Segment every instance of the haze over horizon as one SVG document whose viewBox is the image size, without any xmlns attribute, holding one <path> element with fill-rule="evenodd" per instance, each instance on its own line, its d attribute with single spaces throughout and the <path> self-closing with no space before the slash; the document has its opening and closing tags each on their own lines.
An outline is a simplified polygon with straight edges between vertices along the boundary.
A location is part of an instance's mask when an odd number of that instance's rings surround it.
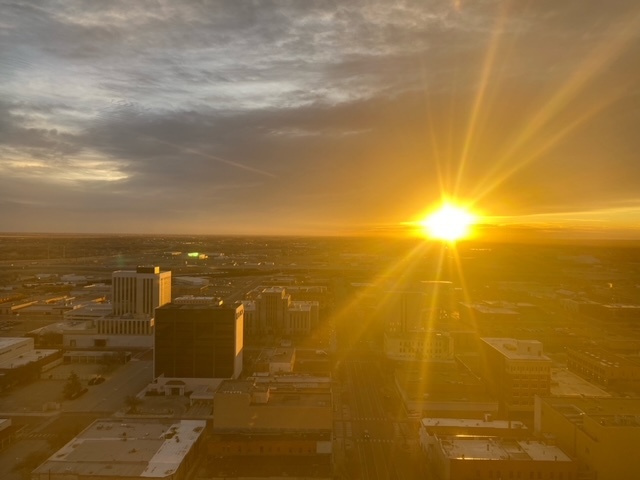
<svg viewBox="0 0 640 480">
<path fill-rule="evenodd" d="M 420 217 L 444 196 L 468 206 L 482 215 L 481 223 L 533 230 L 640 238 L 640 134 L 640 4 L 633 0 L 507 1 L 499 0 L 310 2 L 180 1 L 101 2 L 16 0 L 0 3 L 0 232 L 255 234 L 326 234 L 392 231 Z"/>
</svg>

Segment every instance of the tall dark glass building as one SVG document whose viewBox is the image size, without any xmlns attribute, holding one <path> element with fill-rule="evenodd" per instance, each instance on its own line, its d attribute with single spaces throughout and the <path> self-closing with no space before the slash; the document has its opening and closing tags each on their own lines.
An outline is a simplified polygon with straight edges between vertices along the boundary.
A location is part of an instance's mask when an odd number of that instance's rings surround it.
<svg viewBox="0 0 640 480">
<path fill-rule="evenodd" d="M 228 306 L 214 302 L 214 299 L 206 297 L 181 297 L 155 311 L 154 379 L 162 375 L 167 378 L 237 378 L 242 370 L 243 336 L 243 305 Z"/>
</svg>

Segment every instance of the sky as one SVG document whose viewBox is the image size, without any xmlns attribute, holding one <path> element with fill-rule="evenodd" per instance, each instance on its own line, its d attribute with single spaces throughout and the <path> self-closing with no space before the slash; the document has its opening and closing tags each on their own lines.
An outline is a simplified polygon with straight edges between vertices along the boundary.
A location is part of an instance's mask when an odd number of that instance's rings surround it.
<svg viewBox="0 0 640 480">
<path fill-rule="evenodd" d="M 21 232 L 244 234 L 347 234 L 390 230 L 420 218 L 445 198 L 474 209 L 486 225 L 640 236 L 640 4 L 635 0 L 504 0 L 194 1 L 179 0 L 133 1 L 0 0 L 0 231 Z"/>
</svg>

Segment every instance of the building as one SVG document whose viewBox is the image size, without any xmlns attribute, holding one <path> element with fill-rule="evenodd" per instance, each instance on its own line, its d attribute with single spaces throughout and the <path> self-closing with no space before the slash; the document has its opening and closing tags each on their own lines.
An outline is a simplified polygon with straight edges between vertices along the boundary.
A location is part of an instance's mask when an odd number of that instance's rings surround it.
<svg viewBox="0 0 640 480">
<path fill-rule="evenodd" d="M 447 319 L 452 311 L 453 299 L 453 283 L 446 281 L 421 281 L 410 286 L 395 289 L 384 292 L 380 312 L 386 331 L 398 333 L 403 333 L 422 330 L 430 330 L 442 328 L 442 321 Z"/>
<path fill-rule="evenodd" d="M 465 323 L 480 332 L 487 331 L 491 331 L 497 328 L 511 328 L 518 323 L 521 318 L 521 314 L 516 309 L 484 302 L 471 303 L 461 302 L 459 305 L 459 311 L 460 319 Z"/>
<path fill-rule="evenodd" d="M 156 308 L 171 301 L 171 272 L 161 272 L 158 266 L 147 267 L 140 266 L 134 271 L 115 271 L 112 275 L 112 304 L 91 303 L 65 312 L 63 332 L 63 345 L 67 353 L 64 360 L 75 361 L 102 361 L 114 354 L 118 355 L 129 350 L 147 350 L 153 347 L 154 313 Z"/>
<path fill-rule="evenodd" d="M 487 393 L 487 387 L 479 378 L 460 363 L 455 361 L 421 362 L 404 362 L 395 369 L 394 376 L 395 386 L 409 415 L 414 418 L 433 417 L 471 418 L 479 419 L 488 413 L 496 414 L 499 408 L 498 403 L 492 396 Z"/>
<path fill-rule="evenodd" d="M 276 377 L 268 383 L 238 380 L 225 380 L 217 390 L 214 402 L 214 414 L 213 426 L 214 433 L 233 433 L 267 431 L 279 433 L 294 431 L 305 433 L 329 434 L 328 439 L 332 430 L 333 414 L 331 392 L 331 384 L 313 381 L 307 386 L 300 376 L 294 374 L 292 382 L 286 382 L 287 377 Z M 330 444 L 323 446 L 330 449 Z"/>
<path fill-rule="evenodd" d="M 634 304 L 628 304 L 615 303 L 611 304 L 606 304 L 602 305 L 603 312 L 602 319 L 607 322 L 623 322 L 635 324 L 640 318 L 640 305 Z"/>
<path fill-rule="evenodd" d="M 425 326 L 425 318 L 428 317 L 427 302 L 425 296 L 421 290 L 417 289 L 415 290 L 398 290 L 388 291 L 384 293 L 384 298 L 380 306 L 379 313 L 382 317 L 382 323 L 385 327 L 385 331 L 396 333 L 405 333 Z"/>
<path fill-rule="evenodd" d="M 18 428 L 12 424 L 12 420 L 9 418 L 0 418 L 0 451 L 2 451 L 10 445 L 15 441 Z"/>
<path fill-rule="evenodd" d="M 105 480 L 162 479 L 185 480 L 189 471 L 195 466 L 206 422 L 198 420 L 161 421 L 118 419 L 103 419 L 95 422 L 54 454 L 31 473 L 31 480 Z"/>
<path fill-rule="evenodd" d="M 270 287 L 262 289 L 259 295 L 253 300 L 244 301 L 246 316 L 246 332 L 250 335 L 256 335 L 274 333 L 289 335 L 304 335 L 309 333 L 319 324 L 319 302 L 310 300 L 293 301 L 291 296 L 284 287 Z"/>
<path fill-rule="evenodd" d="M 293 372 L 297 353 L 295 348 L 289 347 L 282 347 L 278 348 L 269 348 L 261 350 L 254 362 L 254 371 L 251 373 L 267 373 L 271 374 L 284 373 L 289 373 Z"/>
<path fill-rule="evenodd" d="M 155 308 L 171 302 L 171 272 L 160 272 L 160 266 L 140 266 L 134 271 L 115 271 L 112 275 L 112 293 L 113 315 L 118 316 L 128 314 L 137 314 L 152 317 Z"/>
<path fill-rule="evenodd" d="M 445 332 L 429 331 L 415 331 L 411 332 L 386 332 L 384 336 L 384 352 L 386 357 L 392 360 L 430 360 L 434 361 L 441 360 L 452 360 L 454 356 L 454 347 L 453 340 L 449 334 Z"/>
<path fill-rule="evenodd" d="M 242 371 L 243 339 L 243 319 L 244 309 L 242 305 L 229 306 L 221 304 L 210 297 L 191 297 L 176 298 L 174 302 L 156 309 L 154 352 L 154 378 L 162 377 L 166 379 L 198 379 L 237 378 Z"/>
<path fill-rule="evenodd" d="M 318 285 L 289 285 L 287 288 L 287 293 L 290 294 L 293 301 L 318 302 L 319 307 L 321 310 L 325 308 L 329 301 L 328 290 L 326 286 Z"/>
<path fill-rule="evenodd" d="M 222 470 L 234 470 L 238 477 L 264 477 L 281 478 L 285 476 L 297 478 L 332 478 L 332 450 L 333 412 L 331 394 L 331 382 L 320 379 L 292 376 L 289 382 L 287 376 L 262 381 L 224 381 L 217 390 L 214 401 L 213 435 L 207 446 L 207 454 L 219 459 Z"/>
<path fill-rule="evenodd" d="M 571 371 L 590 381 L 609 387 L 636 388 L 640 386 L 640 363 L 598 347 L 592 346 L 586 348 L 574 348 L 567 351 L 568 356 L 567 365 Z"/>
<path fill-rule="evenodd" d="M 324 350 L 301 349 L 297 348 L 294 363 L 293 372 L 300 374 L 330 376 L 334 370 L 334 363 L 330 354 Z"/>
<path fill-rule="evenodd" d="M 34 338 L 28 337 L 0 337 L 0 391 L 10 388 L 14 385 L 31 381 L 38 379 L 42 371 L 54 366 L 58 363 L 62 363 L 62 354 L 61 350 L 53 349 L 35 349 L 35 345 Z"/>
<path fill-rule="evenodd" d="M 426 297 L 426 302 L 430 311 L 434 312 L 429 315 L 433 317 L 447 317 L 453 312 L 455 303 L 454 298 L 454 286 L 452 282 L 448 281 L 420 281 L 420 288 Z"/>
<path fill-rule="evenodd" d="M 536 434 L 552 438 L 559 447 L 577 459 L 582 479 L 612 480 L 640 478 L 640 457 L 637 453 L 637 447 L 640 443 L 640 402 L 634 398 L 537 397 L 535 406 L 534 429 Z"/>
<path fill-rule="evenodd" d="M 439 480 L 525 479 L 564 480 L 577 479 L 577 464 L 557 446 L 537 440 L 520 440 L 509 438 L 486 436 L 442 436 L 434 435 L 428 437 L 424 446 L 427 463 Z"/>
<path fill-rule="evenodd" d="M 535 340 L 521 340 L 506 338 L 491 338 L 483 337 L 481 341 L 481 355 L 483 363 L 483 377 L 487 383 L 491 392 L 497 397 L 500 402 L 501 408 L 507 412 L 533 412 L 534 399 L 536 395 L 548 396 L 550 391 L 551 363 L 550 358 L 544 355 L 542 343 Z"/>
<path fill-rule="evenodd" d="M 91 304 L 66 312 L 64 317 L 65 321 L 63 325 L 63 343 L 65 350 L 145 350 L 153 347 L 153 317 L 143 314 L 126 314 L 117 316 L 112 314 L 112 306 L 108 304 Z"/>
<path fill-rule="evenodd" d="M 486 414 L 484 419 L 473 419 L 451 418 L 442 417 L 438 418 L 430 417 L 422 419 L 420 423 L 420 429 L 419 433 L 421 446 L 424 450 L 429 443 L 430 437 L 437 436 L 441 437 L 446 436 L 491 436 L 504 438 L 508 437 L 513 438 L 523 438 L 528 436 L 528 431 L 525 425 L 520 421 L 493 420 L 491 414 Z"/>
</svg>

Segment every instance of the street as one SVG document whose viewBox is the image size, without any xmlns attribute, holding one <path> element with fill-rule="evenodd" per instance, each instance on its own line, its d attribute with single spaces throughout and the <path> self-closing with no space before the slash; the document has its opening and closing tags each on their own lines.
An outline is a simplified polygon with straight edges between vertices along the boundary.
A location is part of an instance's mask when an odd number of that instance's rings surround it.
<svg viewBox="0 0 640 480">
<path fill-rule="evenodd" d="M 367 479 L 408 479 L 417 478 L 417 467 L 411 453 L 416 441 L 416 433 L 412 421 L 407 418 L 399 403 L 396 392 L 392 388 L 389 378 L 382 373 L 379 360 L 350 359 L 343 361 L 343 374 L 342 389 L 336 394 L 336 433 L 338 449 L 336 456 L 339 466 L 337 470 L 348 478 Z"/>
<path fill-rule="evenodd" d="M 102 384 L 91 386 L 85 394 L 72 401 L 64 401 L 61 408 L 65 412 L 103 412 L 108 416 L 123 406 L 125 397 L 138 394 L 141 390 L 153 380 L 153 368 L 152 361 L 132 361 L 120 367 Z"/>
</svg>

